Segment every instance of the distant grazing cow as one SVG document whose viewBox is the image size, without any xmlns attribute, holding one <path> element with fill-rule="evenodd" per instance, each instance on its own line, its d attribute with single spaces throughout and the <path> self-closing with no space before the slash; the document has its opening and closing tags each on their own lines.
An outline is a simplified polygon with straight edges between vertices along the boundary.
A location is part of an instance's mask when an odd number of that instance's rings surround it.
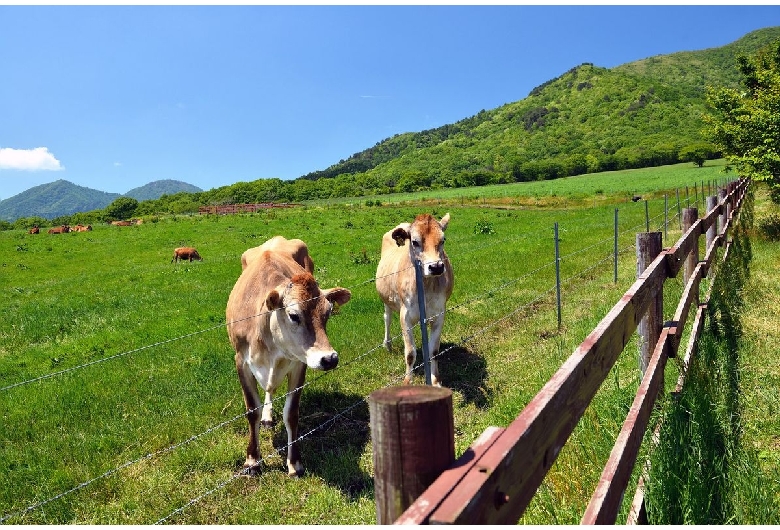
<svg viewBox="0 0 780 530">
<path fill-rule="evenodd" d="M 298 438 L 299 405 L 307 367 L 319 370 L 329 370 L 337 366 L 338 356 L 328 340 L 326 325 L 334 305 L 345 305 L 351 298 L 350 290 L 338 287 L 322 290 L 310 272 L 296 260 L 295 253 L 300 258 L 303 252 L 308 255 L 305 244 L 295 252 L 295 245 L 283 239 L 269 241 L 265 250 L 253 254 L 246 264 L 229 297 L 226 309 L 227 329 L 230 341 L 235 351 L 236 367 L 245 402 L 249 427 L 249 440 L 244 468 L 254 468 L 259 464 L 258 431 L 260 423 L 267 426 L 272 424 L 272 396 L 286 376 L 288 392 L 283 410 L 283 418 L 288 437 L 287 469 L 290 476 L 303 475 Z M 265 393 L 265 400 L 261 403 L 258 384 Z"/>
<path fill-rule="evenodd" d="M 29 234 L 39 234 L 40 230 L 38 226 L 37 225 L 29 229 Z"/>
<path fill-rule="evenodd" d="M 290 256 L 308 272 L 314 274 L 314 264 L 308 253 L 308 249 L 305 243 L 299 239 L 294 239 L 288 240 L 282 236 L 275 236 L 261 245 L 247 250 L 241 255 L 242 270 L 246 269 L 248 262 L 253 260 L 267 250 L 271 250 L 278 251 Z"/>
<path fill-rule="evenodd" d="M 90 225 L 86 225 L 77 224 L 76 226 L 71 228 L 71 232 L 79 232 L 92 231 L 92 226 Z"/>
<path fill-rule="evenodd" d="M 175 249 L 171 262 L 175 262 L 187 260 L 191 262 L 194 260 L 203 261 L 202 257 L 201 257 L 196 249 L 192 247 L 180 247 Z"/>
<path fill-rule="evenodd" d="M 115 226 L 131 226 L 135 224 L 134 222 L 128 221 L 112 221 L 111 224 Z"/>
<path fill-rule="evenodd" d="M 67 225 L 62 225 L 57 227 L 53 227 L 47 231 L 50 234 L 56 234 L 67 233 L 70 231 L 70 227 Z"/>
<path fill-rule="evenodd" d="M 642 199 L 641 196 L 636 195 L 634 196 L 633 196 L 631 200 L 634 202 L 637 202 L 641 200 Z"/>
<path fill-rule="evenodd" d="M 399 313 L 404 342 L 406 369 L 405 384 L 411 383 L 413 365 L 416 358 L 416 347 L 413 327 L 420 321 L 420 317 L 413 261 L 419 259 L 422 265 L 426 317 L 430 325 L 428 339 L 432 384 L 440 387 L 437 359 L 444 320 L 445 305 L 453 290 L 454 280 L 453 270 L 444 248 L 445 237 L 444 233 L 451 217 L 448 212 L 439 222 L 429 214 L 418 215 L 412 223 L 403 223 L 384 234 L 376 278 L 376 287 L 385 307 L 384 315 L 385 331 L 384 343 L 387 349 L 391 349 L 390 329 L 393 313 Z"/>
</svg>

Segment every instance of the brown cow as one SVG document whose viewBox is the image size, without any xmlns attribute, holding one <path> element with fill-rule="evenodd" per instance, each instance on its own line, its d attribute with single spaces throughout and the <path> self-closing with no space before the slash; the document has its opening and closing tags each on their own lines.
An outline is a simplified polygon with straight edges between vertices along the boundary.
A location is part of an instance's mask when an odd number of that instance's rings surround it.
<svg viewBox="0 0 780 530">
<path fill-rule="evenodd" d="M 174 253 L 171 262 L 177 262 L 181 260 L 188 260 L 190 263 L 194 260 L 203 261 L 202 257 L 201 257 L 196 249 L 192 247 L 179 247 L 174 250 Z"/>
<path fill-rule="evenodd" d="M 393 313 L 399 313 L 404 342 L 406 367 L 405 384 L 411 383 L 412 370 L 416 357 L 414 327 L 420 320 L 414 260 L 420 260 L 422 265 L 426 320 L 431 324 L 428 339 L 432 385 L 440 386 L 437 360 L 446 304 L 453 290 L 454 280 L 453 271 L 444 247 L 445 238 L 444 233 L 451 218 L 448 212 L 439 222 L 429 214 L 418 215 L 412 223 L 403 223 L 384 234 L 376 278 L 376 287 L 385 307 L 384 315 L 385 331 L 384 343 L 387 349 L 391 349 L 390 329 Z"/>
<path fill-rule="evenodd" d="M 275 236 L 261 245 L 247 250 L 241 255 L 242 270 L 246 269 L 248 263 L 253 260 L 267 250 L 278 251 L 291 256 L 298 263 L 309 273 L 314 273 L 314 263 L 308 253 L 308 249 L 305 243 L 299 239 L 294 239 L 288 240 L 282 236 Z"/>
<path fill-rule="evenodd" d="M 40 230 L 38 226 L 36 225 L 28 230 L 29 234 L 39 234 Z"/>
<path fill-rule="evenodd" d="M 86 225 L 77 224 L 76 226 L 71 228 L 70 232 L 79 232 L 92 231 L 92 226 L 90 225 Z"/>
<path fill-rule="evenodd" d="M 111 224 L 115 226 L 132 226 L 136 223 L 134 223 L 130 221 L 112 221 Z"/>
<path fill-rule="evenodd" d="M 283 410 L 283 418 L 288 437 L 287 467 L 289 476 L 302 475 L 303 471 L 297 439 L 298 433 L 299 405 L 307 367 L 319 370 L 329 370 L 337 367 L 338 355 L 331 345 L 325 330 L 334 304 L 345 305 L 351 298 L 350 290 L 338 287 L 321 290 L 311 273 L 300 264 L 289 250 L 290 246 L 268 242 L 271 249 L 263 250 L 247 262 L 229 297 L 226 309 L 227 329 L 231 344 L 235 350 L 236 367 L 244 398 L 249 426 L 249 441 L 246 452 L 245 468 L 252 469 L 259 465 L 258 432 L 259 424 L 272 425 L 272 396 L 286 376 L 288 392 Z M 265 393 L 264 403 L 260 398 L 258 383 Z"/>
<path fill-rule="evenodd" d="M 56 234 L 67 233 L 70 231 L 70 227 L 67 225 L 62 225 L 57 227 L 53 227 L 47 231 L 50 234 Z"/>
</svg>

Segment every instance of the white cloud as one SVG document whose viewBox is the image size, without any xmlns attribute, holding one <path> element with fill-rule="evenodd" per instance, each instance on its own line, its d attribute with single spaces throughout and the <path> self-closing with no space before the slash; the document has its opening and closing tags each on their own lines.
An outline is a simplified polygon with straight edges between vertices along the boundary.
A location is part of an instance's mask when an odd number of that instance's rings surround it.
<svg viewBox="0 0 780 530">
<path fill-rule="evenodd" d="M 50 153 L 46 147 L 39 147 L 32 149 L 26 149 L 0 148 L 0 170 L 6 169 L 34 171 L 51 170 L 55 171 L 64 169 L 60 162 Z"/>
</svg>

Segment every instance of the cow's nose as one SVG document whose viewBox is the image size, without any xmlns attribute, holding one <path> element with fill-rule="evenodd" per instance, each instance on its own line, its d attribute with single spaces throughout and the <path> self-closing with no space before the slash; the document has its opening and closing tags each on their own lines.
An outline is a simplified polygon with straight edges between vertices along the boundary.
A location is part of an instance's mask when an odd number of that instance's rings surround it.
<svg viewBox="0 0 780 530">
<path fill-rule="evenodd" d="M 435 275 L 436 276 L 441 275 L 444 271 L 444 264 L 441 262 L 437 262 L 429 265 L 429 271 L 431 275 Z"/>
<path fill-rule="evenodd" d="M 336 367 L 338 363 L 338 355 L 335 351 L 328 355 L 323 355 L 320 360 L 320 366 L 322 370 L 330 370 Z"/>
</svg>

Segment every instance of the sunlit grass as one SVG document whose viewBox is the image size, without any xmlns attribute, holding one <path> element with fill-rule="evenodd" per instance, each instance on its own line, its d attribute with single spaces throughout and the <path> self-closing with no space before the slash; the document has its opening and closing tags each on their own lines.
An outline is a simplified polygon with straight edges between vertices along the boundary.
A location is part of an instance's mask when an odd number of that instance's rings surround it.
<svg viewBox="0 0 780 530">
<path fill-rule="evenodd" d="M 0 388 L 44 377 L 0 392 L 0 518 L 89 482 L 94 482 L 7 521 L 13 523 L 149 524 L 159 521 L 194 524 L 369 524 L 375 523 L 371 446 L 366 398 L 373 390 L 400 382 L 404 368 L 399 339 L 392 354 L 382 349 L 382 306 L 373 284 L 382 233 L 421 212 L 452 215 L 446 245 L 455 269 L 455 287 L 444 327 L 443 348 L 450 348 L 439 363 L 445 385 L 454 390 L 456 455 L 462 453 L 487 426 L 509 424 L 635 280 L 634 236 L 645 227 L 645 204 L 626 201 L 627 186 L 604 174 L 590 184 L 610 191 L 551 208 L 553 194 L 575 196 L 590 188 L 539 188 L 534 192 L 551 200 L 544 208 L 504 209 L 516 198 L 459 202 L 441 195 L 441 201 L 374 206 L 362 204 L 280 210 L 237 216 L 177 216 L 133 227 L 96 226 L 92 233 L 32 236 L 21 231 L 0 232 L 0 306 L 7 318 L 0 322 Z M 240 389 L 224 324 L 225 303 L 240 272 L 240 253 L 278 234 L 303 239 L 308 244 L 321 287 L 350 287 L 353 299 L 330 320 L 327 331 L 342 360 L 336 372 L 308 372 L 301 408 L 301 432 L 315 431 L 301 442 L 306 475 L 299 480 L 288 479 L 278 449 L 287 442 L 282 422 L 261 434 L 264 468 L 260 476 L 232 478 L 243 462 L 247 431 Z M 636 345 L 629 344 L 521 522 L 578 524 L 638 384 Z M 689 167 L 655 168 L 666 191 L 721 176 Z M 653 230 L 663 219 L 664 198 L 643 182 L 655 173 L 640 169 L 631 191 L 647 195 Z M 561 329 L 556 315 L 553 226 L 559 223 L 563 288 Z M 171 264 L 172 249 L 185 244 L 197 247 L 204 262 Z M 619 208 L 620 254 L 617 283 L 613 280 L 612 241 L 615 208 Z M 679 238 L 679 227 L 672 221 L 667 239 Z M 487 189 L 454 190 L 483 194 Z M 392 333 L 401 333 L 396 317 Z"/>
</svg>

